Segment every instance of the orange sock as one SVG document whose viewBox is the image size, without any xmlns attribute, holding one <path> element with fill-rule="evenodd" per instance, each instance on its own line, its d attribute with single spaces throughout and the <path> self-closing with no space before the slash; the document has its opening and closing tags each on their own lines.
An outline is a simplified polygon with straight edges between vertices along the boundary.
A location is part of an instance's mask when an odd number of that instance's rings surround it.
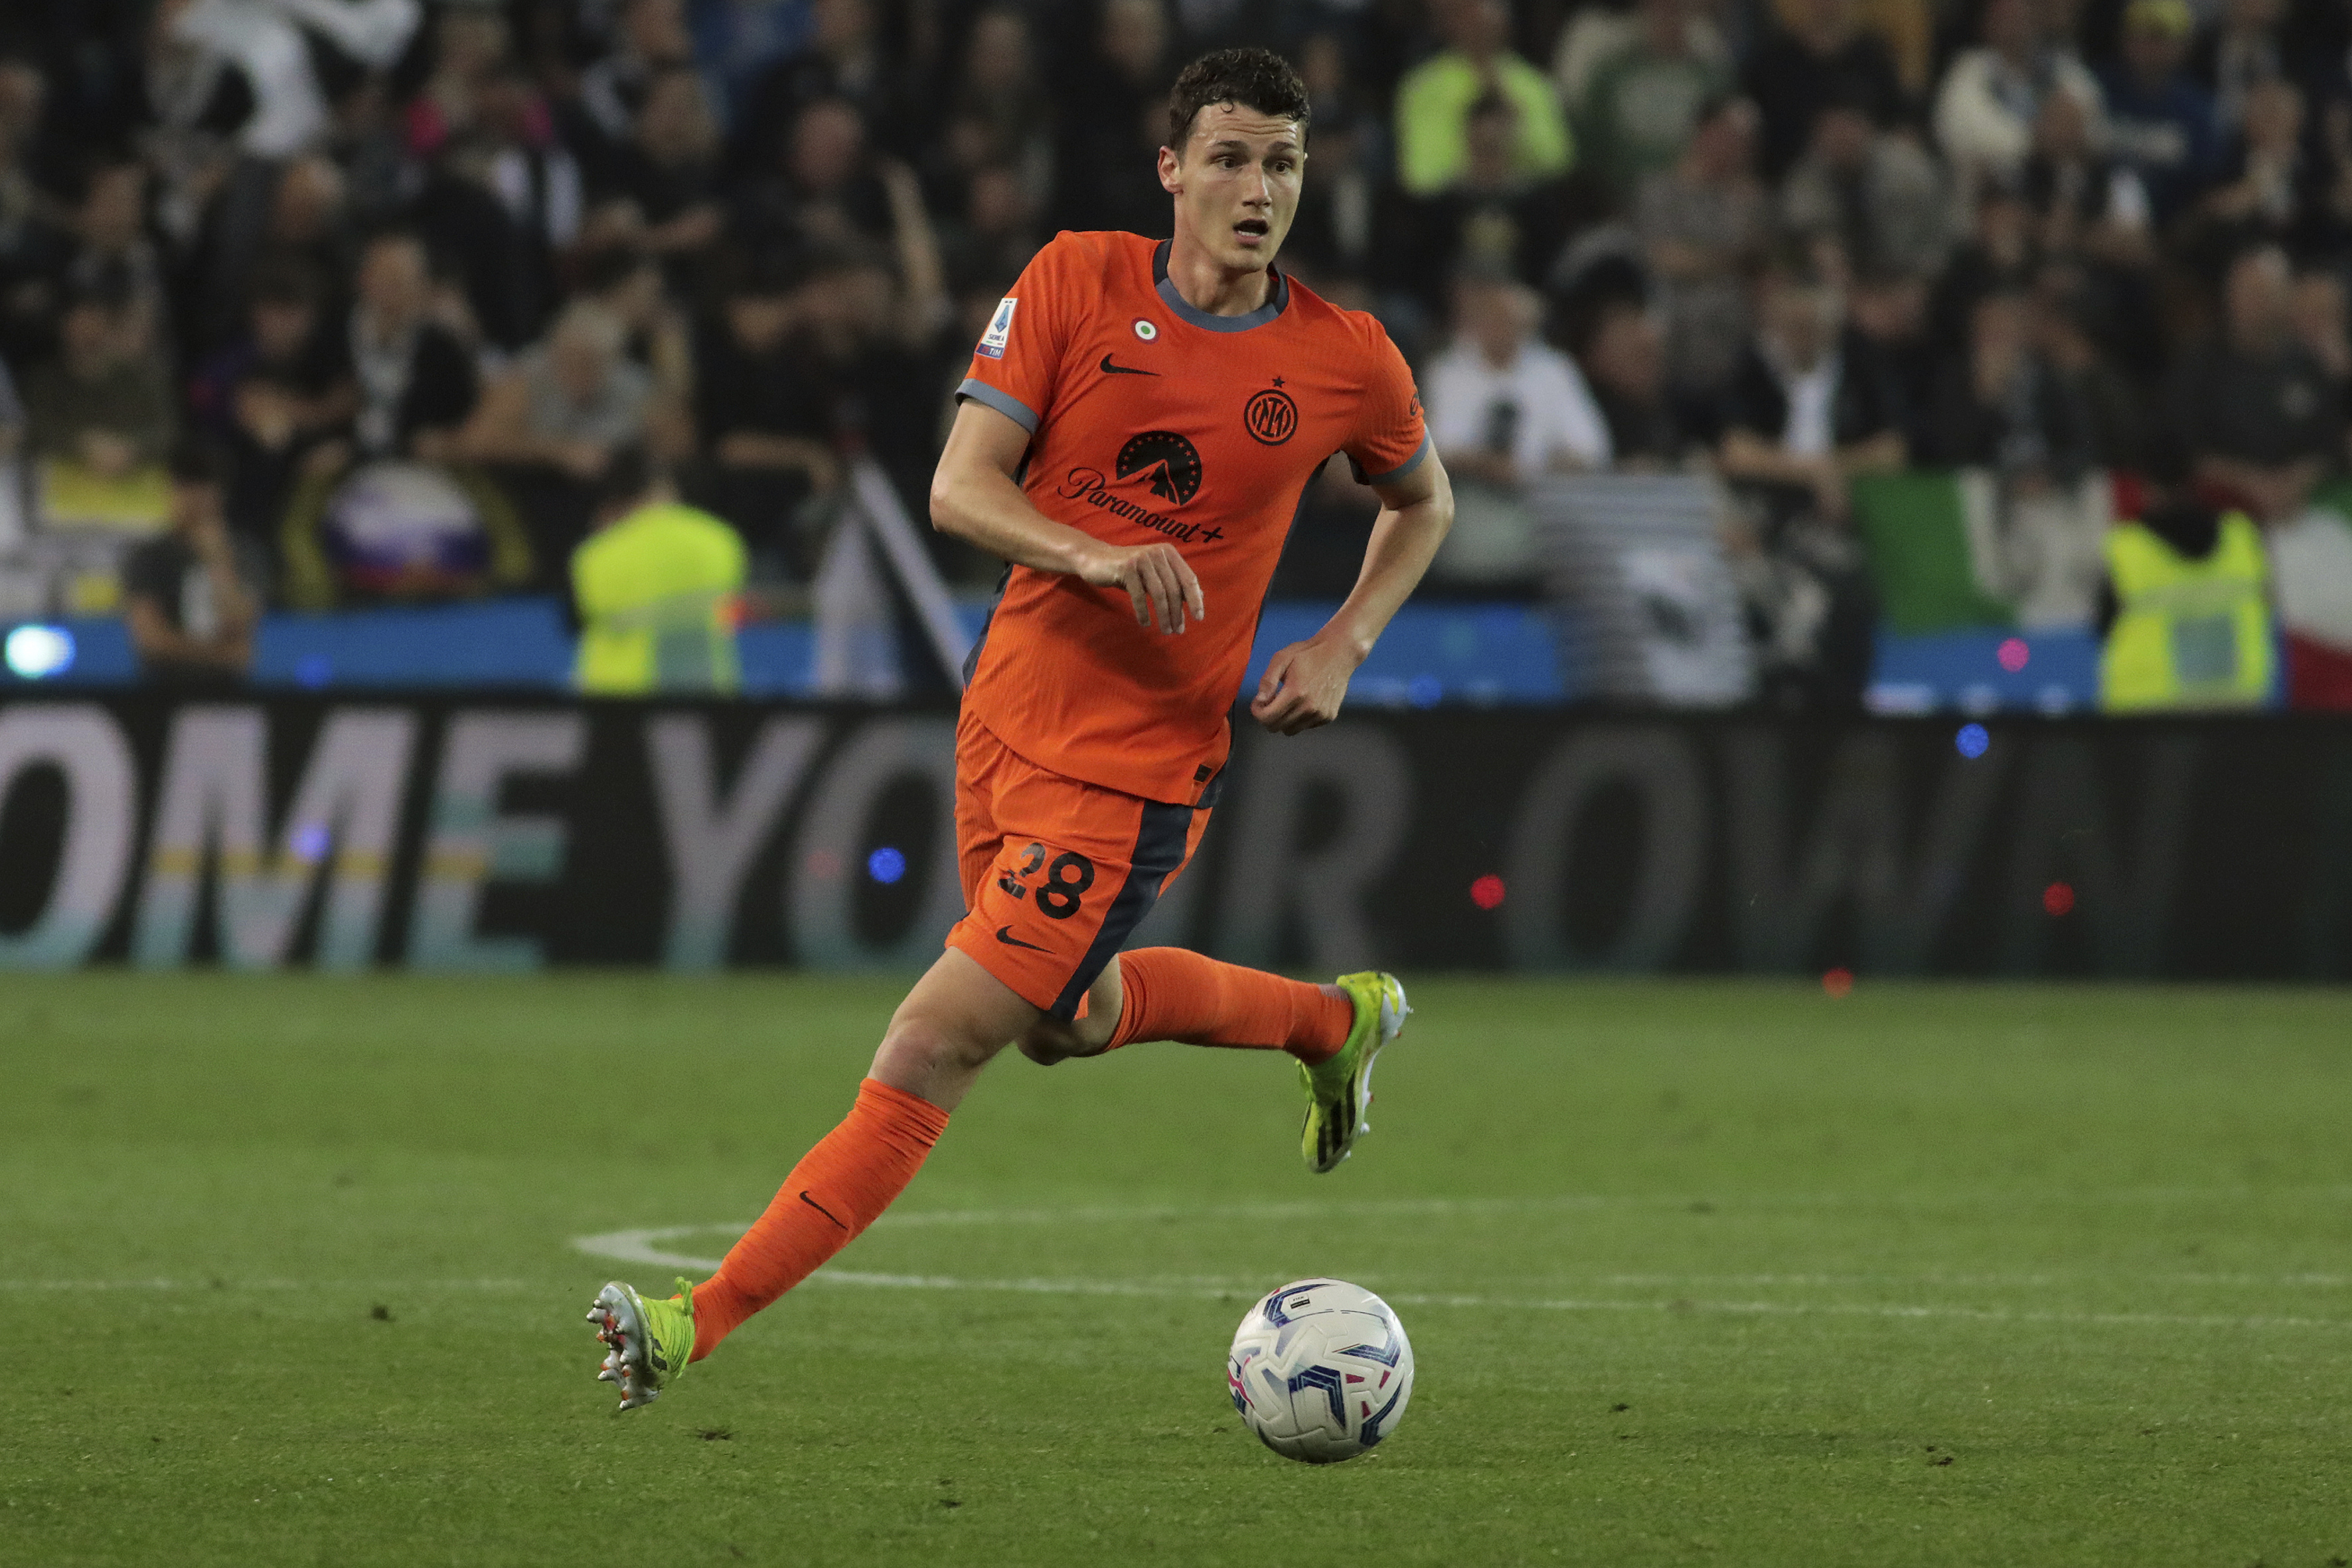
<svg viewBox="0 0 2352 1568">
<path fill-rule="evenodd" d="M 949 1112 L 915 1095 L 870 1079 L 864 1079 L 850 1114 L 801 1159 L 762 1215 L 729 1252 L 717 1275 L 694 1289 L 695 1360 L 705 1358 L 732 1329 L 806 1278 L 870 1225 L 908 1184 L 948 1123 Z"/>
<path fill-rule="evenodd" d="M 1354 1003 L 1343 993 L 1335 996 L 1320 986 L 1223 963 L 1181 949 L 1154 947 L 1119 954 L 1124 998 L 1118 1024 L 1107 1049 L 1139 1040 L 1171 1040 L 1197 1045 L 1284 1050 L 1311 1065 L 1329 1059 L 1344 1046 L 1354 1022 Z"/>
</svg>

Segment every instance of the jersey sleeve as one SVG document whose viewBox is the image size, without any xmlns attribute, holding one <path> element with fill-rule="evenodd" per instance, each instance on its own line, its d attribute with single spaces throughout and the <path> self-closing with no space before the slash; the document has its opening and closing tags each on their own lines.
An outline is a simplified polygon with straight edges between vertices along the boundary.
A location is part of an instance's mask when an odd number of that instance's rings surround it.
<svg viewBox="0 0 2352 1568">
<path fill-rule="evenodd" d="M 1370 366 L 1360 401 L 1358 423 L 1343 449 L 1360 483 L 1390 484 L 1407 476 L 1424 460 L 1432 447 L 1412 373 L 1385 331 L 1373 322 L 1370 350 Z"/>
<path fill-rule="evenodd" d="M 1051 403 L 1055 380 L 1074 321 L 1076 291 L 1071 283 L 1077 247 L 1067 236 L 1047 244 L 1030 261 L 1008 295 L 1000 301 L 974 351 L 970 371 L 957 391 L 959 399 L 971 399 L 1010 417 L 1034 436 Z"/>
</svg>

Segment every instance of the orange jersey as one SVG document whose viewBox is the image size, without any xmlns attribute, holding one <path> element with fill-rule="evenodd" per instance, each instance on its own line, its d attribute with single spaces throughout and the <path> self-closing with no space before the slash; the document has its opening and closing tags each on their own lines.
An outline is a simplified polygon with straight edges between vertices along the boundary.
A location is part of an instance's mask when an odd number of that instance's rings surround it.
<svg viewBox="0 0 2352 1568">
<path fill-rule="evenodd" d="M 1165 276 L 1167 244 L 1124 233 L 1062 233 L 1035 256 L 991 322 L 959 394 L 1015 419 L 1032 435 L 1022 481 L 1027 500 L 1044 515 L 1116 545 L 1174 542 L 1200 580 L 1208 615 L 1177 636 L 1138 625 L 1128 593 L 1070 575 L 1013 566 L 969 670 L 964 707 L 1016 753 L 1042 768 L 1150 800 L 1192 805 L 1223 765 L 1231 744 L 1227 715 L 1240 690 L 1265 592 L 1308 483 L 1335 451 L 1376 482 L 1402 478 L 1425 458 L 1429 445 L 1411 371 L 1375 319 L 1332 306 L 1277 272 L 1270 302 L 1250 315 L 1219 318 L 1190 306 Z"/>
</svg>

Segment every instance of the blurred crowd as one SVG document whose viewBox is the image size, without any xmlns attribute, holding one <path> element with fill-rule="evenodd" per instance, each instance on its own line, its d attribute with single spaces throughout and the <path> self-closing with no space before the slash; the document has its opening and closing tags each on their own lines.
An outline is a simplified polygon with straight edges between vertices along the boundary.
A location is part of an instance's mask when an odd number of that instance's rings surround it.
<svg viewBox="0 0 2352 1568">
<path fill-rule="evenodd" d="M 2352 6 L 2340 0 L 11 0 L 0 24 L 0 414 L 55 510 L 128 510 L 163 492 L 174 437 L 200 433 L 225 455 L 225 529 L 258 598 L 299 607 L 560 585 L 616 453 L 647 450 L 745 539 L 755 584 L 806 584 L 855 463 L 877 462 L 917 511 L 970 347 L 1031 253 L 1059 228 L 1169 232 L 1153 164 L 1173 74 L 1205 47 L 1262 42 L 1297 63 L 1314 100 L 1307 191 L 1281 264 L 1321 294 L 1379 315 L 1418 368 L 1435 438 L 1463 491 L 1462 523 L 1433 590 L 1490 595 L 1537 591 L 1522 498 L 1529 482 L 1562 469 L 1712 468 L 1738 489 L 1758 615 L 1800 617 L 1806 657 L 1847 684 L 1872 623 L 1848 499 L 1856 476 L 1920 466 L 1982 467 L 2021 493 L 2113 468 L 2174 474 L 2265 521 L 2291 516 L 2344 460 L 2352 223 Z M 1280 587 L 1329 594 L 1351 581 L 1372 505 L 1339 468 L 1316 487 Z M 442 519 L 444 545 L 377 547 Z M 993 566 L 948 555 L 949 574 L 982 582 Z"/>
</svg>

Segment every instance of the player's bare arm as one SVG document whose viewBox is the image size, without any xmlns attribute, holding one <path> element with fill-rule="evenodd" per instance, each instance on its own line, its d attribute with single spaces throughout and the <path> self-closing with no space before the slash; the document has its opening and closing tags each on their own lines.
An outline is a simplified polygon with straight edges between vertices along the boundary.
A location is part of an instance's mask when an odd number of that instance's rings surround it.
<svg viewBox="0 0 2352 1568">
<path fill-rule="evenodd" d="M 1348 600 L 1312 638 L 1280 648 L 1269 661 L 1251 707 L 1252 716 L 1271 732 L 1290 736 L 1330 722 L 1338 716 L 1353 674 L 1368 656 L 1391 619 L 1421 581 L 1451 525 L 1454 510 L 1452 489 L 1441 461 L 1434 452 L 1395 483 L 1374 487 L 1381 503 L 1359 579 Z"/>
<path fill-rule="evenodd" d="M 961 405 L 933 478 L 929 502 L 934 527 L 1007 561 L 1038 570 L 1072 574 L 1097 586 L 1118 586 L 1129 593 L 1139 624 L 1181 635 L 1188 617 L 1205 620 L 1205 604 L 1197 576 L 1174 545 L 1163 542 L 1134 546 L 1113 545 L 1045 517 L 1027 500 L 1015 477 L 1032 437 L 1017 422 L 975 400 Z"/>
</svg>

